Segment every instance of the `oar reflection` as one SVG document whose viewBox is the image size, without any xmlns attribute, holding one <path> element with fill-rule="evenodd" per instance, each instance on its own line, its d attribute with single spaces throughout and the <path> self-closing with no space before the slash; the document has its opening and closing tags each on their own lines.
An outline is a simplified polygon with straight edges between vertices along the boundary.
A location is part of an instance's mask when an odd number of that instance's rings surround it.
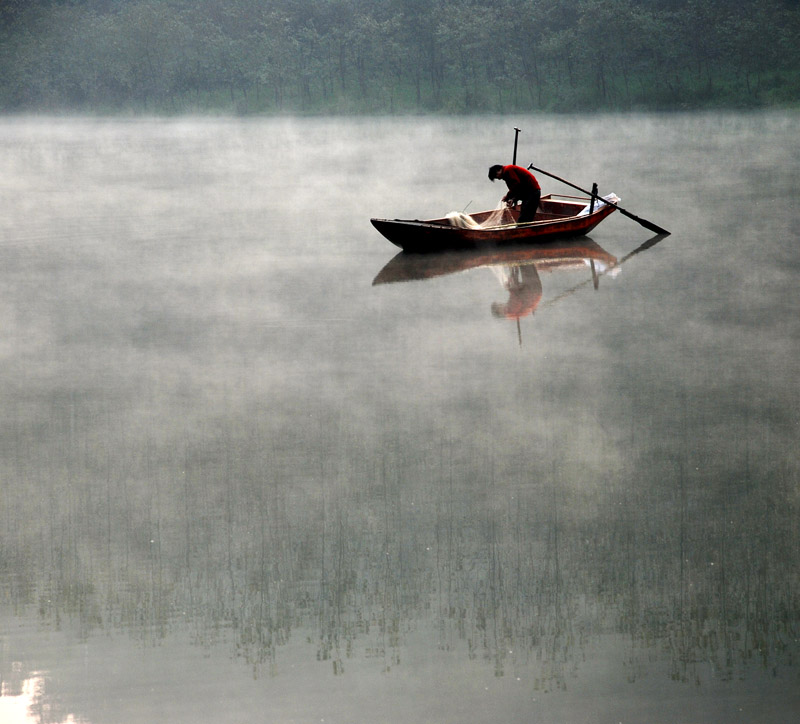
<svg viewBox="0 0 800 724">
<path fill-rule="evenodd" d="M 543 307 L 548 307 L 552 306 L 563 299 L 582 289 L 591 282 L 596 290 L 599 283 L 598 275 L 608 272 L 598 272 L 594 265 L 592 265 L 592 278 L 584 281 L 566 290 L 546 303 Z M 618 260 L 614 268 L 614 272 L 617 273 L 623 264 L 627 262 L 631 257 L 650 249 L 667 237 L 670 234 L 656 234 L 638 247 Z"/>
</svg>

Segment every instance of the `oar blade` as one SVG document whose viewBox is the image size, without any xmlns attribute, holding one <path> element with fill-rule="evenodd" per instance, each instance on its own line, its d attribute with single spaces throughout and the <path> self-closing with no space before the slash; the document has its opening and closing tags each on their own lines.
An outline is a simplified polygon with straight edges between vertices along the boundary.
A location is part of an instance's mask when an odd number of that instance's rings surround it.
<svg viewBox="0 0 800 724">
<path fill-rule="evenodd" d="M 624 215 L 634 220 L 644 227 L 656 234 L 663 235 L 669 235 L 671 232 L 645 219 L 643 219 L 617 206 L 617 209 Z"/>
</svg>

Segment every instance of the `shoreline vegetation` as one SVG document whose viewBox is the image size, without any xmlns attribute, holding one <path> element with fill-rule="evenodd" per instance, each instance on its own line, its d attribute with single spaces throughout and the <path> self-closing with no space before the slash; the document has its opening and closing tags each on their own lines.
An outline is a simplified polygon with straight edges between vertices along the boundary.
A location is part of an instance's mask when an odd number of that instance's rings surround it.
<svg viewBox="0 0 800 724">
<path fill-rule="evenodd" d="M 0 112 L 9 114 L 48 113 L 183 115 L 187 113 L 257 115 L 464 114 L 526 112 L 664 111 L 800 107 L 800 8 L 794 0 L 767 0 L 746 8 L 730 0 L 315 0 L 6 0 L 0 7 Z"/>
</svg>

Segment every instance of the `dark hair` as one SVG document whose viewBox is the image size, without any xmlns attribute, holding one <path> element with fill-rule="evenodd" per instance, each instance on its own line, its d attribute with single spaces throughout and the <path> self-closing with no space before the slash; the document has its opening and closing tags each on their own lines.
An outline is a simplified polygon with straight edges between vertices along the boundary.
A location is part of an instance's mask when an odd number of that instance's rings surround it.
<svg viewBox="0 0 800 724">
<path fill-rule="evenodd" d="M 492 165 L 489 170 L 488 177 L 490 180 L 494 180 L 498 178 L 503 169 L 503 165 Z"/>
</svg>

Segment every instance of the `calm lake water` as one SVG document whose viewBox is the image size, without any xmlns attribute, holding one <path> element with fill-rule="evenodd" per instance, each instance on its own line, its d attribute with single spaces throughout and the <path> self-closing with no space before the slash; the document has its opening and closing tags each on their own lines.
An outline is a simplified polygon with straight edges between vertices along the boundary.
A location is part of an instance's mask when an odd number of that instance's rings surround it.
<svg viewBox="0 0 800 724">
<path fill-rule="evenodd" d="M 4 724 L 219 723 L 791 722 L 800 712 L 800 464 L 800 327 L 797 184 L 800 177 L 800 113 L 416 119 L 134 120 L 7 119 L 0 122 L 0 480 L 0 719 Z M 617 212 L 580 245 L 563 245 L 549 262 L 511 255 L 491 267 L 474 254 L 406 260 L 369 225 L 369 217 L 425 217 L 495 208 L 505 189 L 487 180 L 488 166 L 511 161 L 515 126 L 521 126 L 518 158 L 584 186 L 620 195 L 622 207 L 673 232 L 660 239 Z M 542 176 L 544 192 L 575 193 Z"/>
</svg>

